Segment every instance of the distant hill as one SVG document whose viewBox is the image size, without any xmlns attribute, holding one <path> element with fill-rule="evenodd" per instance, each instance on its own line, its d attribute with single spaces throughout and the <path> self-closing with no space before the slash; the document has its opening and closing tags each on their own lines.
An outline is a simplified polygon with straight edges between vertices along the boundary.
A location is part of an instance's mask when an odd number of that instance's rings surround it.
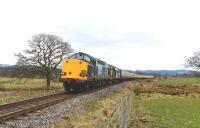
<svg viewBox="0 0 200 128">
<path fill-rule="evenodd" d="M 14 65 L 4 64 L 0 64 L 0 67 L 10 67 Z"/>
</svg>

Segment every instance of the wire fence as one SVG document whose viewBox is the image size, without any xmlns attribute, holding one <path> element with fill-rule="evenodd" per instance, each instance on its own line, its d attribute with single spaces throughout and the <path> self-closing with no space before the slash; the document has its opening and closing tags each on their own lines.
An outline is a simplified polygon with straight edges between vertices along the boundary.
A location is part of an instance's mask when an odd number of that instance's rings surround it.
<svg viewBox="0 0 200 128">
<path fill-rule="evenodd" d="M 113 110 L 113 114 L 112 116 L 98 122 L 96 126 L 96 128 L 127 128 L 128 124 L 129 116 L 131 115 L 129 115 L 131 111 L 132 95 L 134 94 L 130 93 L 127 97 L 123 98 L 122 101 L 116 104 L 116 108 L 117 109 Z"/>
</svg>

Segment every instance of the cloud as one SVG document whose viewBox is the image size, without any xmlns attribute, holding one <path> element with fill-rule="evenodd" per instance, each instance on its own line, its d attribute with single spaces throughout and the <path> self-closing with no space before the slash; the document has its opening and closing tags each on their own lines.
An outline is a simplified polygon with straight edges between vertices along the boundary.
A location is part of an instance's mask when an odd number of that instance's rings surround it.
<svg viewBox="0 0 200 128">
<path fill-rule="evenodd" d="M 48 30 L 63 36 L 66 40 L 70 40 L 72 42 L 80 42 L 78 43 L 83 44 L 84 47 L 90 47 L 113 46 L 113 44 L 118 45 L 119 45 L 122 43 L 141 43 L 145 41 L 145 40 L 149 40 L 151 37 L 150 38 L 150 33 L 146 32 L 136 31 L 132 31 L 124 33 L 117 33 L 111 29 L 104 27 L 106 28 L 98 28 L 98 26 L 93 26 L 91 30 L 90 27 L 86 27 L 86 26 L 74 29 L 69 28 L 62 26 L 64 27 L 56 27 L 52 30 Z"/>
<path fill-rule="evenodd" d="M 51 0 L 53 1 L 45 0 L 17 0 L 0 1 L 0 16 L 1 14 L 0 33 L 1 36 L 0 41 L 1 45 L 0 50 L 0 63 L 7 63 L 12 64 L 16 61 L 12 54 L 21 51 L 27 47 L 27 40 L 31 39 L 33 34 L 42 33 L 56 34 L 64 38 L 64 40 L 69 41 L 75 50 L 86 52 L 103 60 L 111 64 L 128 69 L 162 69 L 181 68 L 185 58 L 192 55 L 194 51 L 198 50 L 200 39 L 199 37 L 200 33 L 200 14 L 200 4 L 198 0 L 189 1 L 185 0 L 170 0 L 166 1 L 156 0 L 142 0 L 138 1 L 130 0 L 103 0 L 99 1 L 87 0 L 82 1 L 80 0 Z"/>
</svg>

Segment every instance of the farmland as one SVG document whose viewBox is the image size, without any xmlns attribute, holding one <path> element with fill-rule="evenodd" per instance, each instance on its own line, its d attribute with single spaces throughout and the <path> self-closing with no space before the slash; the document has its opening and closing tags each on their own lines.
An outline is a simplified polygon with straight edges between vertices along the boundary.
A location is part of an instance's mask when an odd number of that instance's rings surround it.
<svg viewBox="0 0 200 128">
<path fill-rule="evenodd" d="M 161 79 L 155 79 L 153 82 L 154 85 L 161 85 L 166 86 L 170 85 L 175 86 L 185 86 L 183 85 L 188 86 L 200 85 L 200 78 L 196 77 L 169 77 L 171 78 Z"/>
<path fill-rule="evenodd" d="M 132 102 L 130 118 L 128 126 L 129 128 L 134 127 L 138 128 L 143 127 L 152 127 L 177 128 L 200 127 L 200 121 L 199 117 L 200 113 L 200 82 L 199 78 L 195 77 L 169 77 L 167 78 L 156 78 L 153 80 L 147 80 L 135 82 L 135 80 L 132 84 L 132 86 L 134 93 L 132 97 Z M 0 77 L 0 97 L 1 95 L 0 104 L 1 104 L 18 100 L 55 93 L 62 90 L 62 83 L 56 81 L 52 81 L 52 86 L 51 90 L 47 90 L 45 84 L 45 79 L 14 78 Z M 76 115 L 67 116 L 60 122 L 56 123 L 55 127 L 76 126 L 76 122 L 81 120 L 80 126 L 92 126 L 99 125 L 106 123 L 101 121 L 101 119 L 107 121 L 110 117 L 116 108 L 116 104 L 121 102 L 122 99 L 127 93 L 116 92 L 113 96 L 103 97 L 97 100 L 92 100 L 86 103 L 83 113 Z"/>
<path fill-rule="evenodd" d="M 132 111 L 129 126 L 130 127 L 134 126 L 139 128 L 142 127 L 150 127 L 155 128 L 153 127 L 176 128 L 186 128 L 190 127 L 193 128 L 200 127 L 200 121 L 199 117 L 200 111 L 200 101 L 199 82 L 199 78 L 186 77 L 182 77 L 174 78 L 176 77 L 168 79 L 154 80 L 148 83 L 146 82 L 138 83 L 134 85 L 135 89 L 134 89 L 136 93 L 133 97 L 132 106 Z"/>
<path fill-rule="evenodd" d="M 60 90 L 62 90 L 62 83 L 55 81 L 52 82 L 52 86 L 51 90 L 47 90 L 45 85 L 46 83 L 45 79 L 40 79 L 22 78 L 16 78 L 4 77 L 0 77 L 0 96 L 1 96 L 0 100 L 0 104 L 8 102 L 17 101 L 15 100 L 20 100 L 24 99 L 38 96 L 42 96 L 55 93 L 56 92 Z"/>
<path fill-rule="evenodd" d="M 134 99 L 133 103 L 132 122 L 136 127 L 158 127 L 181 128 L 186 127 L 184 128 L 193 127 L 200 127 L 200 121 L 199 117 L 200 111 L 200 100 L 199 95 L 195 96 L 173 96 L 157 94 L 151 94 L 145 95 L 147 94 L 143 94 L 140 96 L 135 96 Z"/>
<path fill-rule="evenodd" d="M 45 89 L 46 87 L 46 80 L 44 79 L 38 79 L 34 78 L 36 79 L 26 78 L 20 78 L 0 77 L 0 90 L 23 90 L 36 89 L 40 90 L 38 89 Z M 62 83 L 60 83 L 56 81 L 57 82 L 52 82 L 52 89 L 59 89 L 61 87 Z"/>
</svg>

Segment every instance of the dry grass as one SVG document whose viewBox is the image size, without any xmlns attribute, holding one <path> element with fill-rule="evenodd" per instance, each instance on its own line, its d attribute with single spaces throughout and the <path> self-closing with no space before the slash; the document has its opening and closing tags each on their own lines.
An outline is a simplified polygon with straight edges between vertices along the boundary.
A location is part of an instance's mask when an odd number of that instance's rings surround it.
<svg viewBox="0 0 200 128">
<path fill-rule="evenodd" d="M 122 103 L 123 98 L 127 96 L 128 92 L 128 89 L 130 93 L 131 86 L 126 88 L 124 88 L 122 92 L 115 92 L 115 94 L 111 96 L 108 97 L 104 97 L 98 100 L 91 101 L 86 103 L 85 106 L 85 110 L 84 112 L 80 114 L 76 114 L 69 116 L 67 116 L 64 120 L 59 123 L 55 124 L 55 127 L 58 128 L 93 128 L 98 127 L 100 128 L 106 124 L 107 124 L 109 119 L 113 116 L 116 111 L 117 107 Z"/>
<path fill-rule="evenodd" d="M 27 78 L 16 78 L 4 77 L 0 77 L 0 90 L 22 90 L 37 89 L 45 89 L 46 87 L 46 80 L 44 79 L 39 79 L 33 78 L 35 79 Z M 52 88 L 61 88 L 62 83 L 58 82 L 52 82 L 51 85 L 52 83 Z"/>
<path fill-rule="evenodd" d="M 138 91 L 135 93 L 159 93 L 173 95 L 186 95 L 186 96 L 193 93 L 196 94 L 200 94 L 200 86 L 175 86 L 167 85 L 163 86 L 150 84 L 145 84 L 141 83 L 140 86 L 139 85 L 136 91 Z"/>
<path fill-rule="evenodd" d="M 47 90 L 46 87 L 46 80 L 44 79 L 40 79 L 22 78 L 14 78 L 4 77 L 0 77 L 0 104 L 6 103 L 8 102 L 12 102 L 18 100 L 22 100 L 28 98 L 40 96 L 42 96 L 55 93 L 58 91 L 63 90 L 62 83 L 58 82 L 51 82 L 52 86 L 51 90 Z"/>
<path fill-rule="evenodd" d="M 167 86 L 199 86 L 200 84 L 200 78 L 198 77 L 165 77 L 167 78 L 155 79 L 153 82 L 154 85 Z"/>
<path fill-rule="evenodd" d="M 134 85 L 135 96 L 133 97 L 132 106 L 132 112 L 130 120 L 129 128 L 134 127 L 138 128 L 145 127 L 152 128 L 156 127 L 171 128 L 177 128 L 200 127 L 200 121 L 199 117 L 200 111 L 199 106 L 200 108 L 200 95 L 199 78 L 195 78 L 187 77 L 179 78 L 174 77 L 172 78 L 163 80 L 163 79 L 150 82 L 144 82 L 138 83 Z"/>
<path fill-rule="evenodd" d="M 16 91 L 0 92 L 0 104 L 2 104 L 16 101 L 23 100 L 29 98 L 37 97 L 39 96 L 43 96 L 51 94 L 53 94 L 59 91 L 60 90 L 34 90 L 26 91 L 22 90 L 20 91 Z"/>
</svg>

